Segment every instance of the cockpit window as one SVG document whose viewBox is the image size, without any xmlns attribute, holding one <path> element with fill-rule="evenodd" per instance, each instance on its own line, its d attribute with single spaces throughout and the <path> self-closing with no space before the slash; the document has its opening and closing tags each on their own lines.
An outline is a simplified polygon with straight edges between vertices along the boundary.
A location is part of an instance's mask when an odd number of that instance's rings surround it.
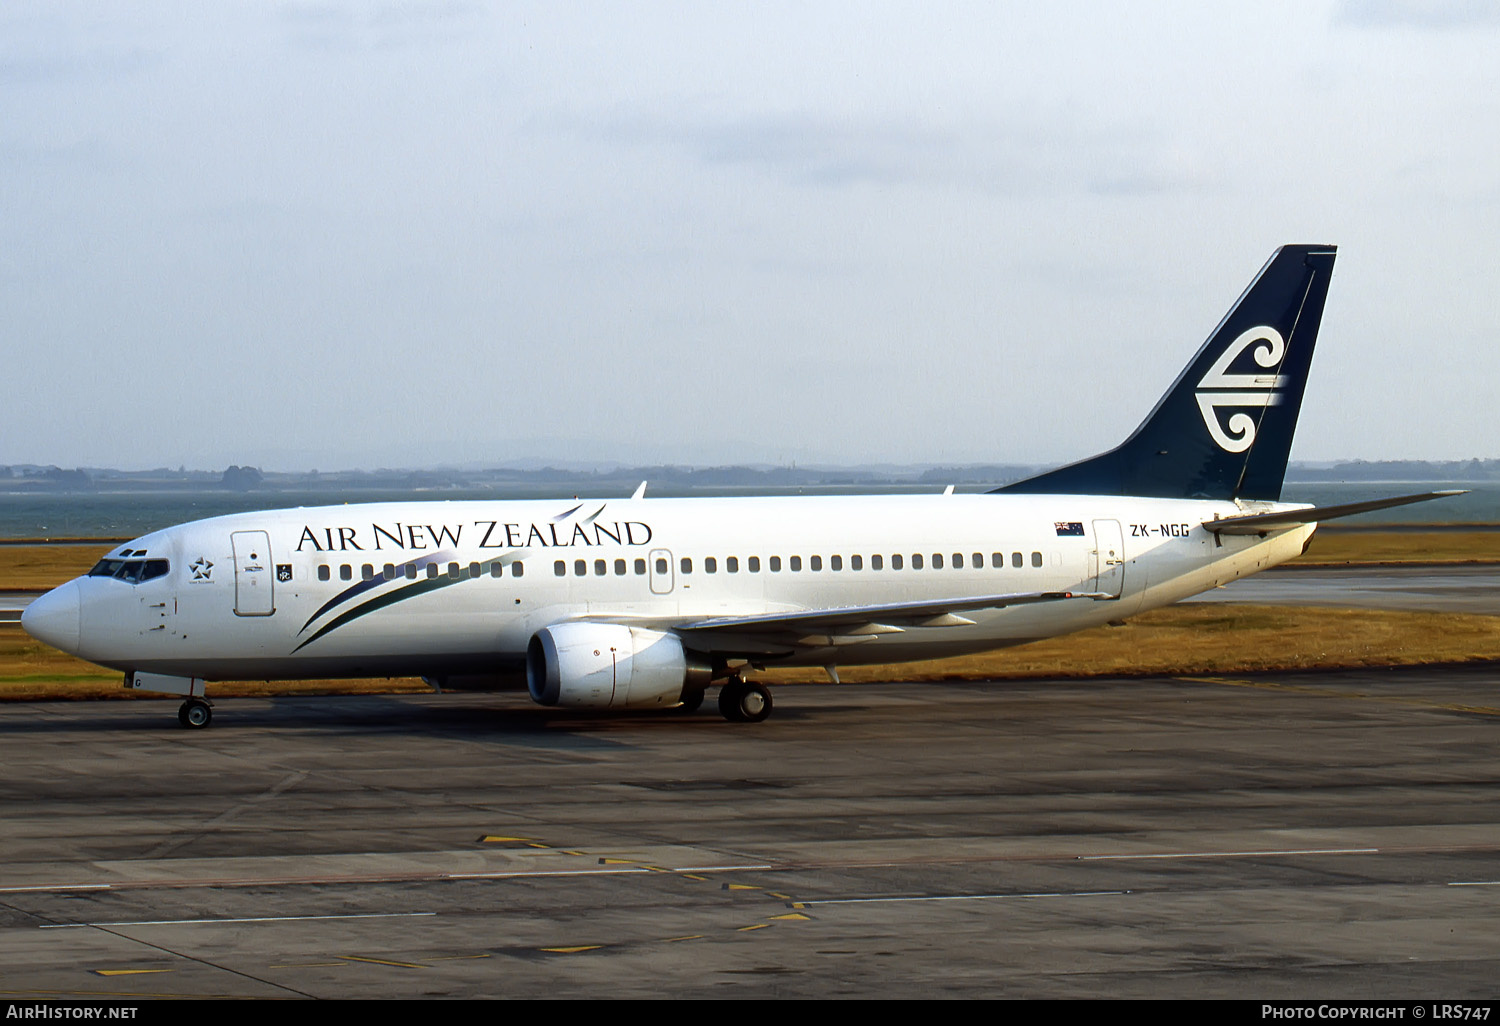
<svg viewBox="0 0 1500 1026">
<path fill-rule="evenodd" d="M 169 571 L 169 561 L 165 559 L 107 559 L 102 560 L 89 572 L 88 576 L 110 577 L 124 580 L 130 583 L 138 583 L 166 576 Z"/>
</svg>

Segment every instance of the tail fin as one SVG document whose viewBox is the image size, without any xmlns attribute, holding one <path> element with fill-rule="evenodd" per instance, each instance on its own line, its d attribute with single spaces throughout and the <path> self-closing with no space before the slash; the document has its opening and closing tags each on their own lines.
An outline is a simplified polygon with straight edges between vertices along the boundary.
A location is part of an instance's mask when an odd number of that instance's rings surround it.
<svg viewBox="0 0 1500 1026">
<path fill-rule="evenodd" d="M 1278 249 L 1145 421 L 1120 446 L 1098 456 L 998 488 L 995 492 L 1123 495 L 1127 496 L 1279 499 L 1336 252 L 1334 246 L 1286 245 Z"/>
</svg>

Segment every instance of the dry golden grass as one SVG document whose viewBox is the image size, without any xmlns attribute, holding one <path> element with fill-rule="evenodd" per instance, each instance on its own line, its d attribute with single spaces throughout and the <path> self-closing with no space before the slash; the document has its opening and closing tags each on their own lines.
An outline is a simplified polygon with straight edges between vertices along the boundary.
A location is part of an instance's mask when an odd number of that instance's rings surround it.
<svg viewBox="0 0 1500 1026">
<path fill-rule="evenodd" d="M 852 683 L 897 680 L 919 681 L 1129 675 L 1186 675 L 1326 669 L 1500 660 L 1500 616 L 1204 603 L 1179 605 L 1142 614 L 1120 627 L 1104 627 L 995 652 L 887 667 L 853 667 L 839 670 L 841 680 Z M 768 670 L 767 678 L 779 683 L 812 682 L 827 679 L 820 670 Z"/>
<path fill-rule="evenodd" d="M 1121 627 L 1106 627 L 997 652 L 893 666 L 849 667 L 839 672 L 846 683 L 1134 675 L 1191 675 L 1408 665 L 1500 660 L 1500 617 L 1474 615 L 1214 604 L 1180 605 L 1143 614 Z M 124 697 L 121 675 L 72 658 L 30 639 L 13 624 L 0 625 L 0 699 Z M 424 692 L 427 686 L 412 678 L 388 680 L 275 682 L 227 682 L 210 685 L 214 696 Z M 780 684 L 823 682 L 827 677 L 818 669 L 773 669 L 756 677 Z"/>
<path fill-rule="evenodd" d="M 0 545 L 0 590 L 27 589 L 42 589 L 54 587 L 86 572 L 114 546 L 102 542 L 99 546 L 83 545 L 72 546 L 54 545 Z"/>
<path fill-rule="evenodd" d="M 1321 530 L 1315 534 L 1309 551 L 1293 562 L 1304 564 L 1354 564 L 1418 562 L 1500 562 L 1500 531 L 1479 531 L 1344 532 Z"/>
</svg>

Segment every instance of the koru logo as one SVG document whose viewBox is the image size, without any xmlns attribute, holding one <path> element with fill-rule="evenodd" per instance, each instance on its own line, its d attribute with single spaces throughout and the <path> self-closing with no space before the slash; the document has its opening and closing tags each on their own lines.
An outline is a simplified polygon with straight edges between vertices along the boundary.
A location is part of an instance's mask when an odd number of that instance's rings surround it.
<svg viewBox="0 0 1500 1026">
<path fill-rule="evenodd" d="M 1248 329 L 1233 341 L 1200 381 L 1195 396 L 1205 424 L 1216 444 L 1226 452 L 1239 453 L 1249 450 L 1255 439 L 1259 419 L 1246 412 L 1234 412 L 1224 424 L 1219 419 L 1218 408 L 1261 409 L 1280 404 L 1287 377 L 1274 373 L 1285 357 L 1286 343 L 1280 333 L 1270 326 L 1259 326 Z M 1253 346 L 1252 355 L 1257 365 L 1274 372 L 1255 374 L 1229 373 L 1229 369 L 1243 352 Z"/>
</svg>

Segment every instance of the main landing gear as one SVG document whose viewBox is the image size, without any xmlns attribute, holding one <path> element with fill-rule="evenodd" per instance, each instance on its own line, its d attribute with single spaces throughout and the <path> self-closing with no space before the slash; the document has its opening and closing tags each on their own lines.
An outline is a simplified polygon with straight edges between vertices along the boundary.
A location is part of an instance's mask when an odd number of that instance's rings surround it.
<svg viewBox="0 0 1500 1026">
<path fill-rule="evenodd" d="M 178 713 L 179 722 L 184 728 L 195 729 L 203 729 L 210 725 L 212 717 L 212 712 L 210 704 L 202 698 L 190 697 L 181 704 Z"/>
<path fill-rule="evenodd" d="M 765 720 L 771 713 L 773 704 L 769 691 L 762 685 L 734 675 L 728 679 L 720 689 L 718 700 L 719 711 L 729 722 L 757 723 Z"/>
</svg>

